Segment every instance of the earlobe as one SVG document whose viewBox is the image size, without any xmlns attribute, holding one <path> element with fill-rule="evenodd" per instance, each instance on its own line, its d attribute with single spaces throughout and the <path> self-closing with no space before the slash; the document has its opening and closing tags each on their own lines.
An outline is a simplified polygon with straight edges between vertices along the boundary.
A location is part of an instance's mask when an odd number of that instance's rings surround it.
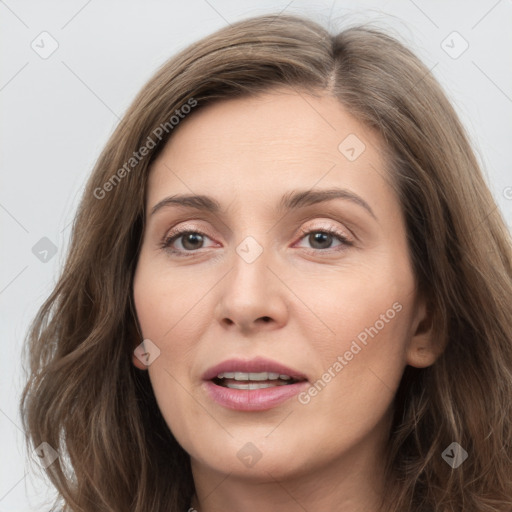
<svg viewBox="0 0 512 512">
<path fill-rule="evenodd" d="M 135 367 L 136 367 L 141 370 L 147 370 L 148 367 L 144 364 L 136 357 L 134 353 L 132 353 L 132 361 Z"/>
<path fill-rule="evenodd" d="M 429 346 L 417 346 L 409 348 L 407 358 L 407 364 L 414 367 L 419 368 L 424 368 L 430 366 L 437 360 L 438 354 Z"/>
<path fill-rule="evenodd" d="M 130 339 L 133 339 L 131 356 L 133 365 L 137 368 L 141 370 L 147 370 L 147 366 L 137 357 L 135 353 L 140 343 L 138 340 L 142 339 L 140 327 L 138 321 L 133 305 L 133 297 L 130 302 L 132 311 L 132 320 L 129 331 L 130 335 Z"/>
<path fill-rule="evenodd" d="M 146 352 L 145 351 L 144 346 L 144 342 L 140 343 L 137 343 L 137 341 L 133 341 L 135 342 L 132 342 L 132 354 L 131 352 L 132 362 L 135 367 L 141 370 L 146 370 L 147 368 L 147 364 L 146 366 L 140 357 L 140 353 Z M 140 347 L 142 346 L 143 350 L 141 352 Z M 137 354 L 139 354 L 139 358 L 138 356 Z"/>
<path fill-rule="evenodd" d="M 417 317 L 414 323 L 415 327 L 407 348 L 407 364 L 414 367 L 423 368 L 430 366 L 434 363 L 442 352 L 433 339 L 433 321 L 432 308 L 426 306 L 424 300 L 418 308 L 418 312 Z"/>
<path fill-rule="evenodd" d="M 148 367 L 148 365 L 144 364 L 143 360 L 141 360 L 141 354 L 143 354 L 146 352 L 146 348 L 143 340 L 143 342 L 137 345 L 133 348 L 132 355 L 132 361 L 135 367 L 141 370 L 146 370 Z"/>
</svg>

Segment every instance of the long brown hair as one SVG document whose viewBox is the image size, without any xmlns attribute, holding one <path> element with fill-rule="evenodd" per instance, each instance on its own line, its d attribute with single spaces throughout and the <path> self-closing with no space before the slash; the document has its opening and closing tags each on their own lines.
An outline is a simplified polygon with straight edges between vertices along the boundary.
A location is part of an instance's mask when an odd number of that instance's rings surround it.
<svg viewBox="0 0 512 512">
<path fill-rule="evenodd" d="M 312 94 L 332 94 L 358 119 L 379 132 L 387 150 L 388 172 L 399 198 L 406 223 L 409 248 L 420 293 L 427 297 L 433 320 L 434 338 L 445 350 L 433 365 L 423 370 L 407 366 L 395 400 L 395 415 L 389 438 L 388 477 L 396 489 L 390 498 L 392 512 L 444 511 L 511 511 L 512 499 L 512 239 L 489 190 L 457 115 L 429 70 L 397 40 L 376 29 L 358 25 L 333 36 L 315 22 L 291 15 L 267 15 L 240 21 L 193 44 L 165 63 L 137 96 L 101 154 L 87 184 L 74 222 L 68 258 L 57 284 L 31 324 L 26 347 L 29 373 L 20 404 L 23 423 L 34 448 L 46 442 L 61 454 L 45 471 L 69 510 L 135 512 L 186 511 L 194 488 L 188 456 L 175 440 L 159 411 L 147 373 L 134 368 L 131 359 L 134 348 L 142 341 L 132 301 L 132 281 L 144 228 L 144 198 L 151 162 L 179 126 L 171 117 L 190 115 L 210 103 L 285 86 Z M 455 441 L 468 453 L 468 459 L 455 469 L 441 455 Z"/>
</svg>

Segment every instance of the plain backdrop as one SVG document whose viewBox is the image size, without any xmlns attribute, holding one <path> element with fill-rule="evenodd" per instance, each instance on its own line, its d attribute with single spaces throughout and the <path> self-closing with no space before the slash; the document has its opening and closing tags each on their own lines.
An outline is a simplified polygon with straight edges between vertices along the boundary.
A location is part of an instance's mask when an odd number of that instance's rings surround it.
<svg viewBox="0 0 512 512">
<path fill-rule="evenodd" d="M 0 0 L 0 35 L 2 54 L 0 69 L 0 99 L 2 110 L 0 127 L 1 163 L 0 214 L 1 231 L 0 300 L 1 315 L 0 462 L 0 512 L 46 511 L 53 492 L 48 482 L 27 463 L 34 454 L 25 452 L 24 436 L 18 413 L 18 402 L 23 383 L 21 351 L 28 325 L 54 285 L 65 260 L 72 219 L 85 182 L 104 144 L 137 92 L 163 62 L 189 44 L 232 22 L 264 13 L 293 13 L 306 15 L 332 29 L 340 30 L 349 25 L 369 22 L 384 29 L 408 45 L 422 59 L 442 85 L 469 132 L 489 186 L 510 228 L 512 224 L 512 178 L 510 152 L 512 137 L 512 0 L 447 1 L 443 0 L 341 1 L 278 1 L 190 0 L 186 2 L 158 1 L 105 1 L 93 0 L 32 1 Z"/>
</svg>

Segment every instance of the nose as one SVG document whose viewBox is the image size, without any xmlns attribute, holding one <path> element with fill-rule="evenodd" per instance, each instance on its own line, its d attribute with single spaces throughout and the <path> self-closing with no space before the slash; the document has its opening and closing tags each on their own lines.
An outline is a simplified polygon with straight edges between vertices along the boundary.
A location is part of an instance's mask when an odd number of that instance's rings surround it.
<svg viewBox="0 0 512 512">
<path fill-rule="evenodd" d="M 256 331 L 263 330 L 268 331 L 280 328 L 286 324 L 288 315 L 288 304 L 286 298 L 288 289 L 279 275 L 278 266 L 271 263 L 268 250 L 264 250 L 254 261 L 247 260 L 235 252 L 233 259 L 233 266 L 218 286 L 219 298 L 216 308 L 216 317 L 225 329 L 237 330 L 244 335 Z"/>
</svg>

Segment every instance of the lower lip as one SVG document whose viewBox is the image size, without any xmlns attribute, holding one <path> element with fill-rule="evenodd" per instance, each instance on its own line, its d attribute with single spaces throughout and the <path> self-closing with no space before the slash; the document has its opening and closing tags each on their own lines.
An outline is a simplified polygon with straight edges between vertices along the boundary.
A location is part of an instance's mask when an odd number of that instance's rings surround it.
<svg viewBox="0 0 512 512">
<path fill-rule="evenodd" d="M 205 381 L 204 385 L 208 394 L 214 401 L 223 406 L 230 409 L 242 411 L 258 411 L 267 410 L 275 407 L 301 392 L 309 386 L 308 381 L 303 381 L 292 384 L 276 386 L 267 388 L 247 390 L 234 389 L 216 385 L 211 381 Z"/>
</svg>

